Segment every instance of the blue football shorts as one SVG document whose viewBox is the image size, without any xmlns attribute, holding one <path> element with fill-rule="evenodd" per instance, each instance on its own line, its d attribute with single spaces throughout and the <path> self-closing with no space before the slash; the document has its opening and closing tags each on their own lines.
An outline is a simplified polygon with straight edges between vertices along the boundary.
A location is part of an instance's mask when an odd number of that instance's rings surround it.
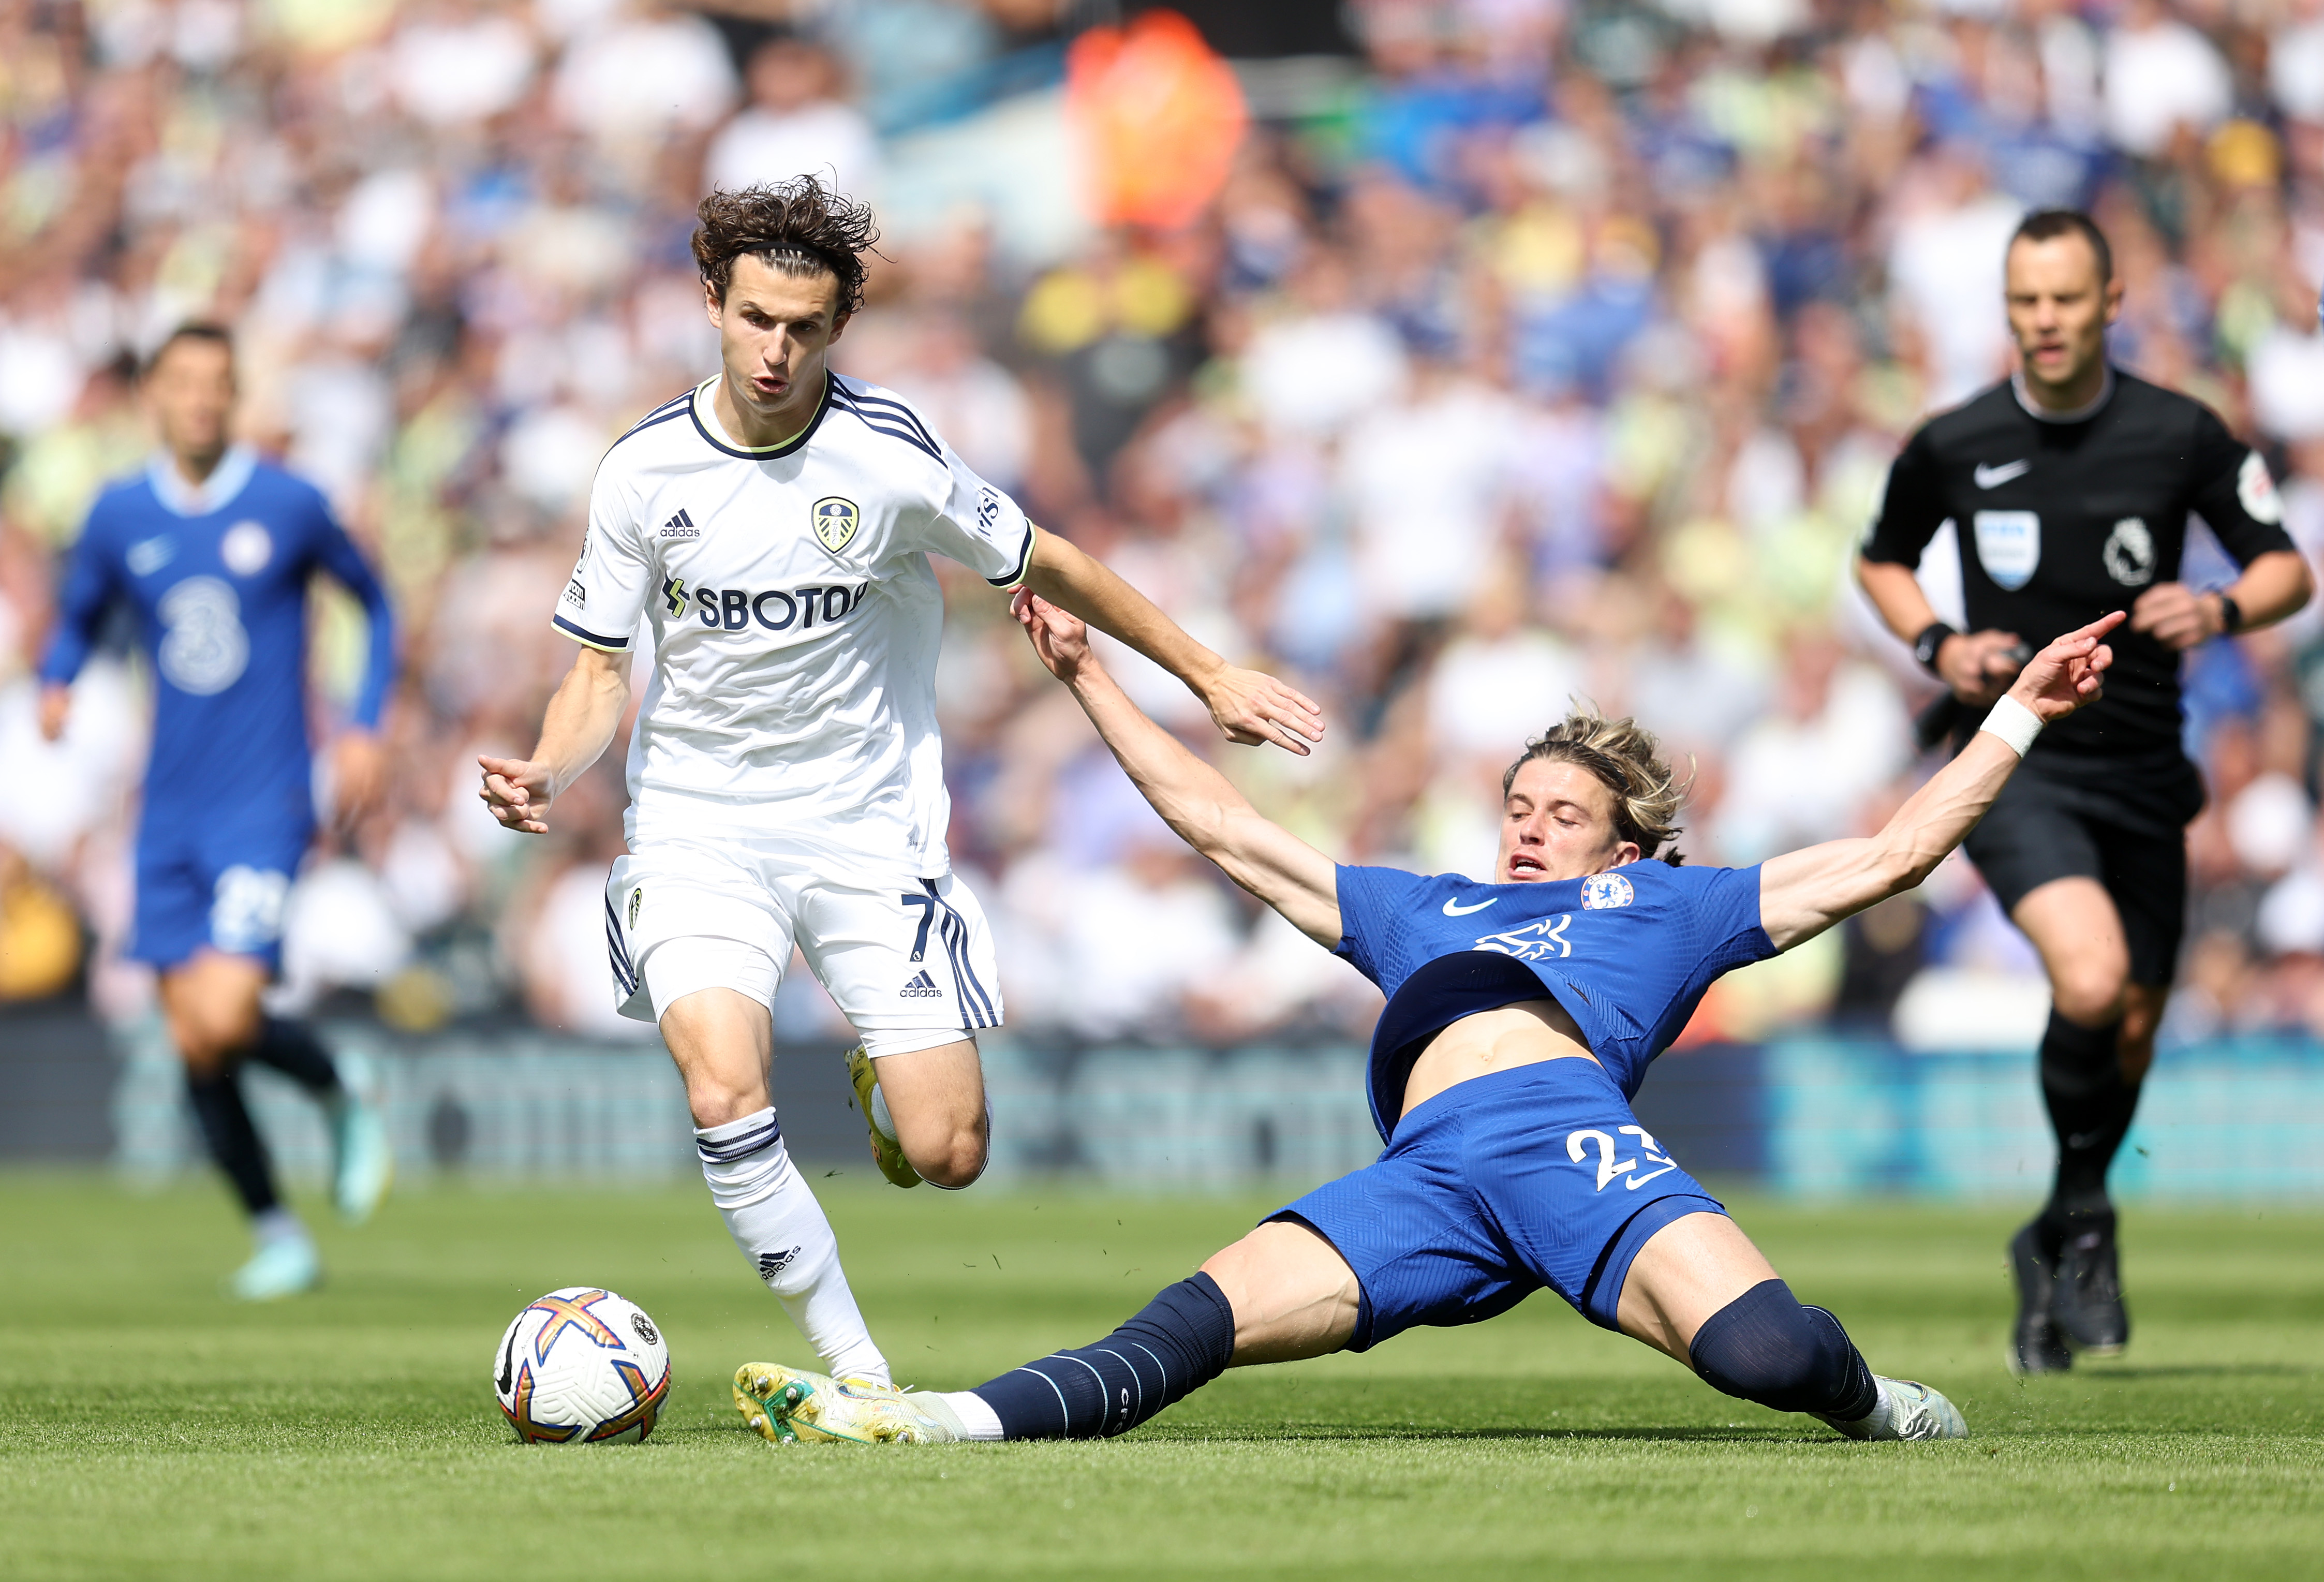
<svg viewBox="0 0 2324 1582">
<path fill-rule="evenodd" d="M 303 827 L 270 829 L 181 828 L 142 830 L 136 855 L 134 921 L 127 956 L 165 969 L 180 965 L 203 947 L 261 959 L 271 972 L 279 969 L 285 909 L 290 887 L 312 834 Z"/>
<path fill-rule="evenodd" d="M 1595 1061 L 1567 1057 L 1457 1083 L 1406 1115 L 1376 1163 L 1329 1183 L 1268 1217 L 1301 1223 L 1327 1239 L 1352 1268 L 1360 1284 L 1360 1314 L 1349 1349 L 1360 1352 L 1410 1327 L 1462 1325 L 1495 1317 L 1545 1285 L 1597 1325 L 1616 1329 L 1618 1301 L 1630 1263 L 1655 1231 L 1688 1214 L 1725 1210 L 1646 1133 L 1611 1078 Z"/>
</svg>

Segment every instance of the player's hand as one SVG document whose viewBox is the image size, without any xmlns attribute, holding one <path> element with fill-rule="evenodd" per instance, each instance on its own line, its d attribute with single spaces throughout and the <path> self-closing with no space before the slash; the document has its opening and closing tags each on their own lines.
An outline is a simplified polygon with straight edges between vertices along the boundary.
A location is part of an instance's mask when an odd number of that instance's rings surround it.
<svg viewBox="0 0 2324 1582">
<path fill-rule="evenodd" d="M 1010 613 L 1025 629 L 1038 657 L 1053 676 L 1069 684 L 1085 669 L 1094 670 L 1098 665 L 1089 643 L 1086 625 L 1080 618 L 1021 587 L 1011 597 Z"/>
<path fill-rule="evenodd" d="M 526 833 L 547 833 L 546 819 L 553 796 L 553 779 L 548 765 L 538 762 L 480 756 L 478 762 L 484 773 L 480 795 L 496 820 L 508 829 Z"/>
<path fill-rule="evenodd" d="M 2053 723 L 2102 695 L 2104 671 L 2113 663 L 2113 651 L 2102 639 L 2126 618 L 2125 611 L 2115 611 L 2051 643 L 2024 665 L 2008 693 L 2045 724 Z"/>
<path fill-rule="evenodd" d="M 368 811 L 379 802 L 387 781 L 387 753 L 376 735 L 368 730 L 350 729 L 341 734 L 331 749 L 336 810 L 344 819 L 351 819 Z"/>
<path fill-rule="evenodd" d="M 1300 756 L 1309 755 L 1310 743 L 1321 740 L 1324 729 L 1321 708 L 1303 694 L 1266 673 L 1224 665 L 1199 691 L 1215 723 L 1230 740 L 1243 745 L 1271 743 Z"/>
<path fill-rule="evenodd" d="M 2020 671 L 2021 661 L 2016 652 L 2024 646 L 2022 638 L 2013 633 L 1988 630 L 1946 638 L 1936 660 L 1941 679 L 1964 702 L 1988 705 L 1997 700 Z"/>
<path fill-rule="evenodd" d="M 2129 629 L 2153 636 L 2175 651 L 2186 651 L 2222 633 L 2224 612 L 2215 598 L 2191 589 L 2181 582 L 2155 584 L 2143 592 L 2132 606 Z"/>
<path fill-rule="evenodd" d="M 39 727 L 43 739 L 51 742 L 59 741 L 63 735 L 69 717 L 71 696 L 69 686 L 48 682 L 42 687 L 39 700 Z"/>
</svg>

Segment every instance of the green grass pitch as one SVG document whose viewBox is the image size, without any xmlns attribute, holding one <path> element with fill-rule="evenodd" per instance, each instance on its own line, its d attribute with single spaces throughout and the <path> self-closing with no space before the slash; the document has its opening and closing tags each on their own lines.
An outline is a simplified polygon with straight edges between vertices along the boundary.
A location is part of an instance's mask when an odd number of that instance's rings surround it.
<svg viewBox="0 0 2324 1582">
<path fill-rule="evenodd" d="M 1879 1369 L 1937 1382 L 1962 1405 L 1976 1436 L 1964 1444 L 1863 1446 L 1721 1396 L 1636 1344 L 1591 1328 L 1545 1295 L 1483 1327 L 1409 1334 L 1366 1355 L 1235 1373 L 1122 1441 L 877 1450 L 769 1446 L 741 1427 L 725 1381 L 744 1359 L 807 1360 L 778 1308 L 742 1267 L 698 1185 L 635 1190 L 440 1189 L 401 1195 L 365 1229 L 322 1228 L 331 1283 L 313 1299 L 252 1310 L 222 1300 L 217 1281 L 244 1249 L 222 1193 L 206 1180 L 142 1197 L 90 1176 L 0 1175 L 7 1345 L 0 1392 L 0 1577 L 918 1577 L 1580 1576 L 1598 1577 L 2304 1577 L 2324 1572 L 2324 1217 L 2136 1211 L 2125 1237 L 2136 1338 L 2126 1359 L 2022 1385 L 2003 1371 L 2005 1212 L 1878 1204 L 1821 1208 L 1738 1201 L 1737 1213 L 1804 1298 L 1834 1307 Z M 872 1327 L 908 1382 L 960 1387 L 1043 1351 L 1095 1337 L 1276 1201 L 1121 1199 L 1069 1188 L 957 1195 L 866 1189 L 853 1170 L 823 1188 Z M 512 1444 L 490 1399 L 491 1352 L 509 1316 L 545 1288 L 604 1282 L 645 1305 L 670 1337 L 678 1382 L 648 1445 L 572 1449 Z"/>
</svg>

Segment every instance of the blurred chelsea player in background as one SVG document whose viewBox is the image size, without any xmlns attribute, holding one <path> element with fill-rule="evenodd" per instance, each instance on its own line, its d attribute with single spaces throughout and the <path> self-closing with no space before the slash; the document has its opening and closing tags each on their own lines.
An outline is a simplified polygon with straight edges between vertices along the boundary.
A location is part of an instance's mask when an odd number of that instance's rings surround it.
<svg viewBox="0 0 2324 1582">
<path fill-rule="evenodd" d="M 228 440 L 236 391 L 232 343 L 224 328 L 198 322 L 178 328 L 152 356 L 143 385 L 162 446 L 144 472 L 110 486 L 93 506 L 59 592 L 58 625 L 42 665 L 41 728 L 52 740 L 65 731 L 74 681 L 114 601 L 130 604 L 154 679 L 154 726 L 135 860 L 135 912 L 130 955 L 159 969 L 161 1004 L 205 1143 L 251 1215 L 257 1251 L 232 1280 L 236 1296 L 260 1300 L 307 1291 L 320 1281 L 320 1263 L 307 1229 L 281 1202 L 237 1082 L 240 1062 L 254 1058 L 293 1078 L 326 1109 L 334 1136 L 336 1206 L 350 1220 L 364 1219 L 386 1192 L 392 1166 L 379 1111 L 305 1025 L 266 1015 L 260 995 L 279 967 L 285 900 L 316 826 L 306 691 L 308 589 L 314 571 L 326 570 L 361 600 L 370 624 L 368 663 L 348 726 L 333 746 L 334 785 L 342 810 L 367 805 L 382 784 L 383 758 L 374 734 L 392 672 L 393 631 L 384 592 L 316 488 Z"/>
</svg>

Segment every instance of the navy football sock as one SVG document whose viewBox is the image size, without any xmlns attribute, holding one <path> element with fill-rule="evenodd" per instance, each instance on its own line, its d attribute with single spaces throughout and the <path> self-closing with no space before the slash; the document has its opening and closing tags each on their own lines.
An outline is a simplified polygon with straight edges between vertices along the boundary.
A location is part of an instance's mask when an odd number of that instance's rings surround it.
<svg viewBox="0 0 2324 1582">
<path fill-rule="evenodd" d="M 231 1182 L 247 1212 L 254 1218 L 279 1206 L 266 1152 L 245 1106 L 235 1069 L 202 1077 L 188 1073 L 187 1091 L 199 1127 L 213 1159 Z"/>
<path fill-rule="evenodd" d="M 1146 1308 L 1107 1337 L 1087 1347 L 1057 1353 L 978 1386 L 972 1392 L 992 1409 L 1007 1439 L 1111 1437 L 1139 1425 L 1223 1372 L 1232 1355 L 1235 1321 L 1229 1301 L 1211 1276 L 1200 1272 L 1161 1291 Z"/>
<path fill-rule="evenodd" d="M 1784 1411 L 1812 1413 L 1845 1421 L 1856 1421 L 1870 1414 L 1878 1402 L 1877 1387 L 1868 1365 L 1834 1316 L 1822 1308 L 1801 1305 L 1782 1279 L 1772 1279 L 1757 1285 L 1706 1319 L 1691 1343 L 1690 1358 L 1699 1375 L 1721 1392 Z"/>
<path fill-rule="evenodd" d="M 2052 1011 L 2042 1046 L 2040 1069 L 2043 1096 L 2058 1141 L 2059 1153 L 2053 1193 L 2039 1221 L 2046 1250 L 2053 1254 L 2081 1222 L 2104 1216 L 2110 1208 L 2105 1179 L 2134 1117 L 2141 1086 L 2123 1079 L 2118 1053 L 2119 1022 L 2091 1029 L 2071 1022 Z"/>
<path fill-rule="evenodd" d="M 260 1061 L 290 1078 L 318 1099 L 328 1098 L 339 1090 L 340 1084 L 336 1063 L 306 1023 L 268 1017 L 263 1020 L 258 1040 L 244 1051 L 249 1059 Z"/>
</svg>

